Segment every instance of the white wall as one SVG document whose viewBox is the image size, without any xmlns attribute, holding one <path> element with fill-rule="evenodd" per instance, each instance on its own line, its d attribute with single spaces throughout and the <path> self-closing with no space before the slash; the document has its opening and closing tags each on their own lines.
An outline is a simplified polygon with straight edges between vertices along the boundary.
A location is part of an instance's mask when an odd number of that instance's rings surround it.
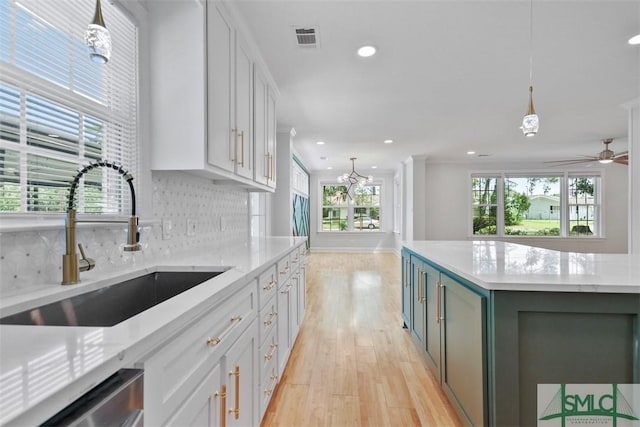
<svg viewBox="0 0 640 427">
<path fill-rule="evenodd" d="M 521 164 L 510 164 L 509 169 L 505 169 L 503 164 L 479 164 L 427 163 L 424 187 L 427 200 L 427 205 L 425 218 L 426 240 L 467 240 L 469 231 L 469 185 L 469 176 L 471 172 L 484 171 L 502 172 L 506 171 L 533 172 L 542 170 L 541 165 Z M 602 168 L 598 166 L 586 170 L 603 170 L 604 192 L 603 212 L 605 219 L 605 237 L 589 239 L 548 238 L 505 238 L 504 240 L 557 250 L 583 252 L 622 253 L 627 251 L 627 183 L 628 168 L 622 165 L 612 164 Z"/>
<path fill-rule="evenodd" d="M 336 183 L 336 178 L 342 171 L 321 172 L 313 171 L 310 178 L 310 239 L 312 251 L 346 251 L 383 252 L 395 250 L 396 243 L 396 236 L 393 232 L 393 172 L 381 172 L 371 171 L 374 176 L 375 180 L 381 180 L 383 185 L 381 207 L 381 231 L 327 232 L 320 232 L 321 212 L 321 181 Z"/>
</svg>

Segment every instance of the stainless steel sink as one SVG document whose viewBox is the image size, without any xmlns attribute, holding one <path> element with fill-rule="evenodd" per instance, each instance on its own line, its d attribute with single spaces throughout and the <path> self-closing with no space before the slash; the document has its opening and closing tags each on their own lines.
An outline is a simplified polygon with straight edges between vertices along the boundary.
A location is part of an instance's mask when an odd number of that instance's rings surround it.
<svg viewBox="0 0 640 427">
<path fill-rule="evenodd" d="M 0 324 L 59 326 L 113 326 L 162 302 L 194 287 L 224 272 L 222 271 L 191 271 L 183 272 L 157 272 L 145 275 L 90 292 L 65 299 L 1 318 Z"/>
</svg>

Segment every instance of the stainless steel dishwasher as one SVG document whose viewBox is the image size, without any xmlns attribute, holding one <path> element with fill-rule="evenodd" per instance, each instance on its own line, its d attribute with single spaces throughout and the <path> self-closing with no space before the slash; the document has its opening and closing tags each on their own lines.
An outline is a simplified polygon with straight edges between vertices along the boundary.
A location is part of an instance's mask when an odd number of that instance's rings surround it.
<svg viewBox="0 0 640 427">
<path fill-rule="evenodd" d="M 137 369 L 122 369 L 98 385 L 54 416 L 42 424 L 42 426 L 112 426 L 143 427 L 143 370 Z"/>
</svg>

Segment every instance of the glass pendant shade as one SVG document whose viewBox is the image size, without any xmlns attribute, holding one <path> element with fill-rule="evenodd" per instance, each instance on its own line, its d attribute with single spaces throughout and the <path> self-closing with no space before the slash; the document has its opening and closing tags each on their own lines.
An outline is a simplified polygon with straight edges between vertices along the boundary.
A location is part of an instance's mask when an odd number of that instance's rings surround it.
<svg viewBox="0 0 640 427">
<path fill-rule="evenodd" d="M 106 27 L 102 16 L 100 0 L 97 0 L 95 13 L 93 21 L 88 27 L 85 34 L 85 43 L 87 46 L 90 59 L 94 62 L 103 64 L 109 61 L 111 53 L 111 39 L 110 34 Z"/>
<path fill-rule="evenodd" d="M 522 123 L 522 130 L 525 136 L 530 137 L 536 135 L 539 129 L 539 120 L 538 116 L 535 111 L 533 104 L 532 95 L 533 88 L 530 85 L 529 90 L 529 106 L 527 114 L 524 117 Z"/>
</svg>

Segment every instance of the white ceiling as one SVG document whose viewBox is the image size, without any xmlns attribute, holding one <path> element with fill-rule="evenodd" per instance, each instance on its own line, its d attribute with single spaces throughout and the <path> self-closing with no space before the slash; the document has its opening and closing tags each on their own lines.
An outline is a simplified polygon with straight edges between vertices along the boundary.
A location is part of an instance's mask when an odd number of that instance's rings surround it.
<svg viewBox="0 0 640 427">
<path fill-rule="evenodd" d="M 619 138 L 609 147 L 615 151 L 626 150 L 627 112 L 621 105 L 640 96 L 640 46 L 630 46 L 626 40 L 640 32 L 640 0 L 563 1 L 535 0 L 533 4 L 533 68 L 534 102 L 541 124 L 539 135 L 525 139 L 519 127 L 527 108 L 529 79 L 529 1 L 525 1 L 341 0 L 310 1 L 243 0 L 236 2 L 279 88 L 278 129 L 296 128 L 295 147 L 311 170 L 350 168 L 349 157 L 356 156 L 356 170 L 393 169 L 410 155 L 425 155 L 434 161 L 484 161 L 549 160 L 596 154 L 603 148 L 600 140 L 607 137 Z M 319 30 L 319 48 L 303 48 L 295 45 L 294 26 L 316 26 Z M 371 58 L 359 58 L 355 50 L 365 44 L 375 45 L 379 52 Z M 490 157 L 467 156 L 468 149 Z M 394 139 L 394 144 L 383 144 L 384 139 Z M 322 146 L 315 144 L 319 140 L 327 142 Z"/>
</svg>

